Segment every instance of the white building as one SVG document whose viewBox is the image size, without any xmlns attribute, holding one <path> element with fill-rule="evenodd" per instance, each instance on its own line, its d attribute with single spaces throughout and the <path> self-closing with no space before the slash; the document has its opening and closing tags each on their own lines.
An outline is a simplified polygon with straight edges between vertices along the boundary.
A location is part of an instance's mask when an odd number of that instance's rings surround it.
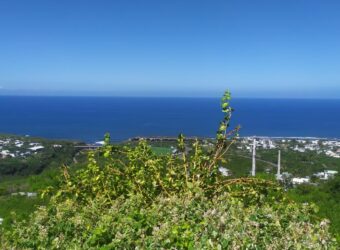
<svg viewBox="0 0 340 250">
<path fill-rule="evenodd" d="M 294 151 L 301 152 L 305 152 L 306 151 L 305 148 L 300 148 L 296 145 L 293 149 Z"/>
<path fill-rule="evenodd" d="M 45 147 L 40 145 L 38 146 L 34 146 L 30 148 L 29 149 L 33 151 L 36 151 L 44 148 Z"/>
<path fill-rule="evenodd" d="M 294 178 L 292 178 L 292 183 L 295 185 L 303 184 L 305 183 L 309 183 L 310 179 L 308 177 L 304 178 L 300 178 L 296 177 Z"/>
<path fill-rule="evenodd" d="M 11 157 L 15 157 L 15 155 L 11 153 L 7 150 L 4 150 L 0 152 L 0 154 L 1 158 L 5 158 L 9 156 Z"/>
<path fill-rule="evenodd" d="M 21 147 L 25 144 L 21 141 L 17 140 L 15 142 L 15 146 L 17 147 Z"/>
<path fill-rule="evenodd" d="M 33 192 L 27 192 L 27 197 L 31 198 L 32 197 L 37 197 L 37 193 Z"/>
<path fill-rule="evenodd" d="M 325 153 L 326 155 L 332 157 L 336 158 L 340 158 L 340 155 L 339 154 L 334 152 L 330 150 L 327 150 Z"/>
<path fill-rule="evenodd" d="M 322 172 L 319 172 L 313 175 L 321 179 L 322 180 L 327 180 L 334 177 L 334 175 L 338 174 L 338 171 L 332 170 L 326 170 Z"/>
<path fill-rule="evenodd" d="M 338 174 L 338 171 L 334 170 L 327 170 L 325 171 L 327 174 L 334 175 Z"/>
<path fill-rule="evenodd" d="M 224 176 L 230 176 L 231 174 L 230 170 L 226 169 L 228 168 L 223 167 L 219 167 L 219 169 L 220 173 Z"/>
</svg>

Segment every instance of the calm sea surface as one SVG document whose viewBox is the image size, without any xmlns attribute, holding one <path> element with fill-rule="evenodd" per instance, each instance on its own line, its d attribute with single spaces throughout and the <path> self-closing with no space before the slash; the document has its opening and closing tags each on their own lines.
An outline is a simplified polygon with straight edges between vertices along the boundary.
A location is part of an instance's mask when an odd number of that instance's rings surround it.
<svg viewBox="0 0 340 250">
<path fill-rule="evenodd" d="M 188 136 L 202 136 L 213 137 L 219 122 L 223 115 L 220 111 L 220 99 L 198 98 L 128 98 L 106 97 L 14 97 L 0 96 L 0 133 L 7 133 L 65 139 L 77 139 L 92 142 L 102 139 L 105 132 L 110 132 L 113 140 L 123 140 L 135 136 L 176 136 L 181 132 Z M 234 99 L 231 104 L 235 109 L 233 116 L 233 125 L 239 124 L 243 127 L 240 132 L 241 136 L 255 135 L 260 136 L 302 136 L 340 138 L 340 100 L 307 100 L 273 99 Z"/>
</svg>

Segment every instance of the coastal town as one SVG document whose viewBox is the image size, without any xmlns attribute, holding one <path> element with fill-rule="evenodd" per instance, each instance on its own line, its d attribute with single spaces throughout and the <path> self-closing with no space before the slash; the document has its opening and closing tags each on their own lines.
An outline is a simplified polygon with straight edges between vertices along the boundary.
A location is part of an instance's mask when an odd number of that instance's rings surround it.
<svg viewBox="0 0 340 250">
<path fill-rule="evenodd" d="M 269 137 L 258 137 L 251 136 L 247 137 L 243 137 L 237 138 L 236 145 L 237 149 L 251 153 L 253 149 L 253 144 L 255 139 L 257 150 L 273 150 L 277 149 L 285 150 L 289 150 L 301 153 L 313 152 L 319 155 L 324 155 L 331 158 L 340 158 L 340 140 L 336 139 L 312 138 L 291 138 Z M 43 151 L 47 147 L 56 149 L 60 149 L 64 145 L 57 143 L 47 144 L 41 141 L 37 141 L 26 136 L 25 139 L 19 139 L 15 137 L 0 137 L 0 159 L 11 158 L 25 158 Z M 172 150 L 173 154 L 175 151 L 175 147 L 169 145 L 173 145 L 177 140 L 177 137 L 136 137 L 128 140 L 129 141 L 137 141 L 141 139 L 145 139 L 151 143 L 151 144 L 156 142 L 167 143 Z M 75 144 L 75 147 L 82 149 L 93 149 L 102 146 L 104 142 L 97 142 L 92 144 Z M 213 146 L 213 139 L 190 137 L 185 140 L 190 141 L 197 139 L 202 141 L 204 147 L 209 147 Z"/>
<path fill-rule="evenodd" d="M 277 167 L 276 179 L 294 185 L 307 184 L 311 183 L 315 184 L 317 180 L 325 181 L 331 179 L 338 173 L 338 169 L 326 169 L 327 167 L 324 163 L 322 171 L 315 172 L 310 176 L 299 177 L 287 172 L 280 172 L 281 150 L 288 150 L 297 152 L 301 154 L 308 153 L 314 153 L 318 155 L 323 155 L 327 157 L 340 159 L 340 141 L 335 139 L 309 138 L 279 138 L 257 137 L 259 138 L 251 137 L 246 137 L 239 140 L 237 148 L 241 150 L 245 150 L 251 153 L 255 150 L 277 150 L 279 153 L 278 159 L 276 163 Z M 254 157 L 252 161 L 256 161 Z"/>
<path fill-rule="evenodd" d="M 2 138 L 4 139 L 0 139 L 0 159 L 2 158 L 3 159 L 8 157 L 15 158 L 19 157 L 20 158 L 24 158 L 33 154 L 37 154 L 37 153 L 45 148 L 45 146 L 40 142 L 29 141 L 26 139 L 25 141 L 23 140 L 18 139 L 14 138 Z M 59 144 L 54 144 L 53 147 L 56 148 L 60 148 L 63 146 Z"/>
<path fill-rule="evenodd" d="M 275 149 L 279 148 L 288 149 L 299 152 L 304 153 L 308 151 L 313 151 L 319 154 L 324 154 L 330 157 L 340 158 L 340 140 L 335 139 L 331 139 L 305 138 L 285 138 L 265 137 L 245 137 L 240 139 L 238 149 L 245 149 L 251 152 L 252 148 L 251 144 L 252 145 L 254 138 L 256 138 L 256 143 L 258 148 L 265 149 Z"/>
</svg>

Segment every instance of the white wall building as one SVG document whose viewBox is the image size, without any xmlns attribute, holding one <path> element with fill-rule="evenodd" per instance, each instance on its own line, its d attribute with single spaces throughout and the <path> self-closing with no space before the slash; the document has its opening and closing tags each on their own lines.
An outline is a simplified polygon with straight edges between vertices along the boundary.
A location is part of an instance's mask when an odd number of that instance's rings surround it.
<svg viewBox="0 0 340 250">
<path fill-rule="evenodd" d="M 296 178 L 292 178 L 292 183 L 295 185 L 303 184 L 305 183 L 309 183 L 310 179 L 308 177 L 302 178 L 294 177 Z"/>
<path fill-rule="evenodd" d="M 334 175 L 338 174 L 338 171 L 332 170 L 326 170 L 322 172 L 319 172 L 313 175 L 321 179 L 322 180 L 329 180 L 329 179 L 334 177 Z"/>
</svg>

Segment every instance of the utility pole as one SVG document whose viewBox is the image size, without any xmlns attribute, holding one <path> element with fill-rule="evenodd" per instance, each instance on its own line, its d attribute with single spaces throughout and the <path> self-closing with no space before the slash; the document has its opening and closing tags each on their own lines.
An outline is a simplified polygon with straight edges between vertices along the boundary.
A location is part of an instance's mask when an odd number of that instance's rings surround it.
<svg viewBox="0 0 340 250">
<path fill-rule="evenodd" d="M 256 154 L 256 140 L 254 137 L 253 141 L 253 145 L 252 160 L 252 170 L 251 175 L 254 176 L 255 176 L 256 172 L 256 158 L 255 160 Z"/>
<path fill-rule="evenodd" d="M 276 177 L 278 180 L 281 179 L 281 172 L 280 174 L 281 168 L 281 152 L 279 149 L 278 153 L 278 157 L 277 170 L 277 175 Z"/>
</svg>

